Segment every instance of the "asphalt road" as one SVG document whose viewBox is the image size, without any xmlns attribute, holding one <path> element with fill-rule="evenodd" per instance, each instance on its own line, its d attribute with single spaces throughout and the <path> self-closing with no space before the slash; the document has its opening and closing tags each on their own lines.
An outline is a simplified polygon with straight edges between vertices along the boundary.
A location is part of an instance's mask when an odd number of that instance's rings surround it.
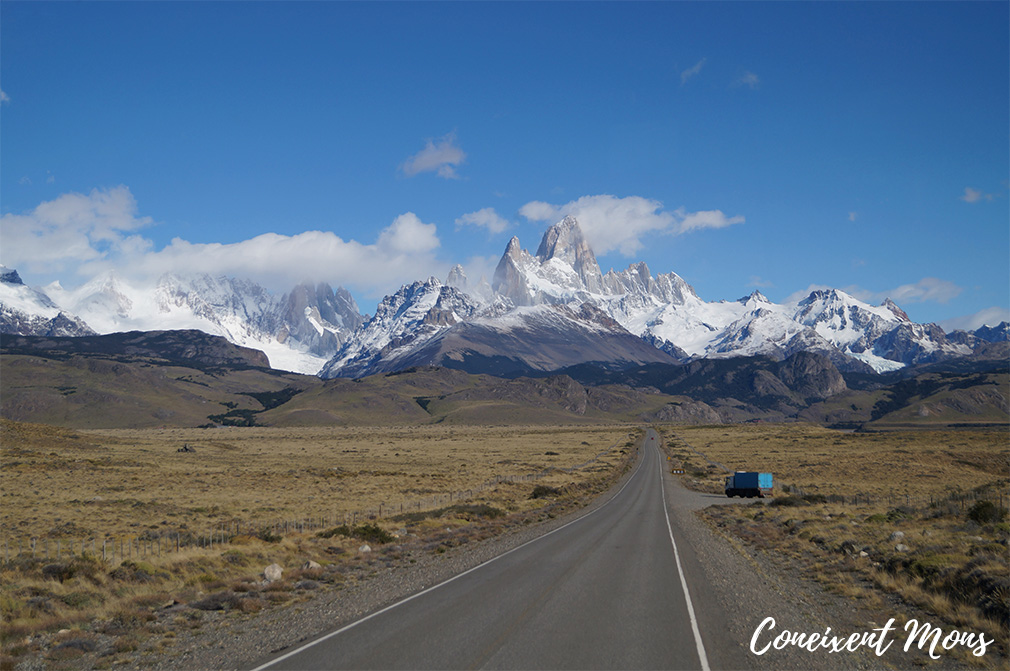
<svg viewBox="0 0 1010 671">
<path fill-rule="evenodd" d="M 702 571 L 684 541 L 677 542 L 678 532 L 668 512 L 670 477 L 658 445 L 660 438 L 650 429 L 635 469 L 621 489 L 604 505 L 570 523 L 475 568 L 279 656 L 258 669 L 685 669 L 740 668 L 748 664 L 733 651 L 717 643 L 726 629 L 723 616 L 707 597 Z"/>
</svg>

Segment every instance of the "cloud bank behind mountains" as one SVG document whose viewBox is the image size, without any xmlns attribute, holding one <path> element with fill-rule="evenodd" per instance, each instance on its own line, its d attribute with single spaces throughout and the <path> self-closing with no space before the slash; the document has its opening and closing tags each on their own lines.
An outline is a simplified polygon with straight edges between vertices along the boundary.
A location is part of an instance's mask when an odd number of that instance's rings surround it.
<svg viewBox="0 0 1010 671">
<path fill-rule="evenodd" d="M 569 215 L 577 219 L 587 240 L 597 255 L 603 255 L 615 250 L 625 257 L 631 257 L 644 248 L 643 238 L 653 233 L 681 234 L 707 228 L 721 228 L 745 222 L 744 216 L 727 217 L 721 210 L 687 212 L 683 207 L 673 211 L 664 211 L 661 201 L 635 196 L 620 198 L 611 195 L 595 195 L 583 197 L 562 205 L 555 205 L 540 201 L 533 201 L 523 206 L 518 212 L 529 221 L 553 223 Z"/>
<path fill-rule="evenodd" d="M 251 279 L 272 290 L 284 291 L 300 281 L 319 279 L 376 295 L 444 268 L 435 256 L 440 244 L 435 224 L 424 223 L 412 212 L 402 214 L 380 232 L 373 244 L 344 239 L 330 231 L 308 231 L 293 235 L 269 233 L 236 243 L 193 243 L 177 237 L 159 251 L 137 231 L 155 224 L 151 218 L 139 216 L 136 201 L 126 186 L 92 190 L 89 194 L 69 193 L 43 203 L 27 214 L 5 214 L 0 219 L 3 244 L 0 248 L 0 263 L 31 275 L 58 276 L 73 283 L 73 278 L 88 279 L 110 269 L 137 282 L 152 282 L 166 272 L 225 275 Z"/>
</svg>

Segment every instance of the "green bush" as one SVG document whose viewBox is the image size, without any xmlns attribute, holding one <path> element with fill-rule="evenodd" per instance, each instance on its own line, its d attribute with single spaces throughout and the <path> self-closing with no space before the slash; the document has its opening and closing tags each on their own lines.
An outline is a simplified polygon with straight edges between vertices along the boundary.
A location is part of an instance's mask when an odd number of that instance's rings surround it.
<svg viewBox="0 0 1010 671">
<path fill-rule="evenodd" d="M 984 524 L 1001 522 L 1006 516 L 1006 511 L 999 507 L 991 501 L 987 500 L 979 500 L 968 510 L 967 515 L 969 519 L 981 525 Z"/>
<path fill-rule="evenodd" d="M 265 527 L 259 531 L 256 537 L 264 542 L 273 543 L 277 543 L 284 539 L 281 535 L 273 533 L 270 528 Z"/>
<path fill-rule="evenodd" d="M 556 488 L 544 485 L 536 485 L 530 494 L 529 499 L 535 499 L 551 497 L 555 496 L 559 494 L 559 490 Z"/>
<path fill-rule="evenodd" d="M 316 537 L 328 539 L 338 535 L 349 537 L 353 534 L 348 525 L 344 524 L 332 529 L 321 531 L 316 534 Z"/>
<path fill-rule="evenodd" d="M 101 594 L 92 592 L 76 591 L 64 595 L 60 598 L 63 603 L 73 609 L 78 610 L 102 604 L 104 600 Z"/>
<path fill-rule="evenodd" d="M 125 561 L 118 567 L 112 570 L 109 574 L 111 578 L 125 582 L 144 583 L 151 582 L 156 579 L 163 579 L 171 576 L 165 571 L 160 571 L 150 564 L 142 561 Z"/>
<path fill-rule="evenodd" d="M 367 542 L 383 544 L 393 541 L 394 537 L 375 523 L 370 524 L 360 525 L 354 529 L 353 534 L 356 537 Z"/>
<path fill-rule="evenodd" d="M 372 523 L 368 524 L 360 525 L 352 528 L 345 524 L 335 528 L 317 533 L 317 537 L 324 538 L 331 538 L 336 535 L 356 538 L 368 542 L 381 544 L 393 541 L 394 537 L 376 524 Z"/>
<path fill-rule="evenodd" d="M 457 504 L 446 508 L 441 516 L 448 514 L 452 514 L 468 521 L 472 521 L 476 517 L 495 519 L 506 515 L 505 511 L 487 504 L 483 503 L 481 504 Z"/>
</svg>

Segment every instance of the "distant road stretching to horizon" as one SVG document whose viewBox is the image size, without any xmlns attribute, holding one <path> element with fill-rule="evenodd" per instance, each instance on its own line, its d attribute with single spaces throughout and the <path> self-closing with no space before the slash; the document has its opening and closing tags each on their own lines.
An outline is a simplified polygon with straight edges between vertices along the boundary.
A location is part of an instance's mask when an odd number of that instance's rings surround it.
<svg viewBox="0 0 1010 671">
<path fill-rule="evenodd" d="M 710 655 L 698 624 L 697 610 L 712 607 L 691 597 L 701 572 L 680 558 L 685 549 L 675 542 L 676 533 L 667 509 L 668 475 L 656 432 L 650 429 L 644 437 L 641 458 L 621 489 L 603 506 L 545 535 L 444 582 L 278 656 L 256 669 L 277 669 L 708 669 Z M 716 651 L 716 668 L 734 665 L 725 648 Z M 709 626 L 722 618 L 709 611 L 705 619 Z"/>
</svg>

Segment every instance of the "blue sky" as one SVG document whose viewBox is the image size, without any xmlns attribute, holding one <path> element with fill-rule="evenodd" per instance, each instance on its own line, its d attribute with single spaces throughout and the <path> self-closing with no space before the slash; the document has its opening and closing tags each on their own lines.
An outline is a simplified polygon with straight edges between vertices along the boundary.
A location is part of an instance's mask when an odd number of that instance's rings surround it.
<svg viewBox="0 0 1010 671">
<path fill-rule="evenodd" d="M 605 271 L 644 259 L 654 273 L 676 271 L 706 300 L 735 299 L 757 289 L 777 302 L 814 287 L 838 287 L 876 304 L 889 295 L 917 321 L 969 327 L 1010 317 L 1010 55 L 1007 2 L 982 3 L 129 3 L 4 3 L 0 7 L 0 262 L 17 268 L 29 283 L 75 285 L 109 266 L 138 277 L 175 269 L 247 275 L 279 291 L 302 279 L 320 280 L 349 287 L 366 313 L 404 281 L 445 274 L 454 262 L 488 275 L 513 234 L 534 252 L 544 229 L 567 212 L 578 215 Z"/>
</svg>

